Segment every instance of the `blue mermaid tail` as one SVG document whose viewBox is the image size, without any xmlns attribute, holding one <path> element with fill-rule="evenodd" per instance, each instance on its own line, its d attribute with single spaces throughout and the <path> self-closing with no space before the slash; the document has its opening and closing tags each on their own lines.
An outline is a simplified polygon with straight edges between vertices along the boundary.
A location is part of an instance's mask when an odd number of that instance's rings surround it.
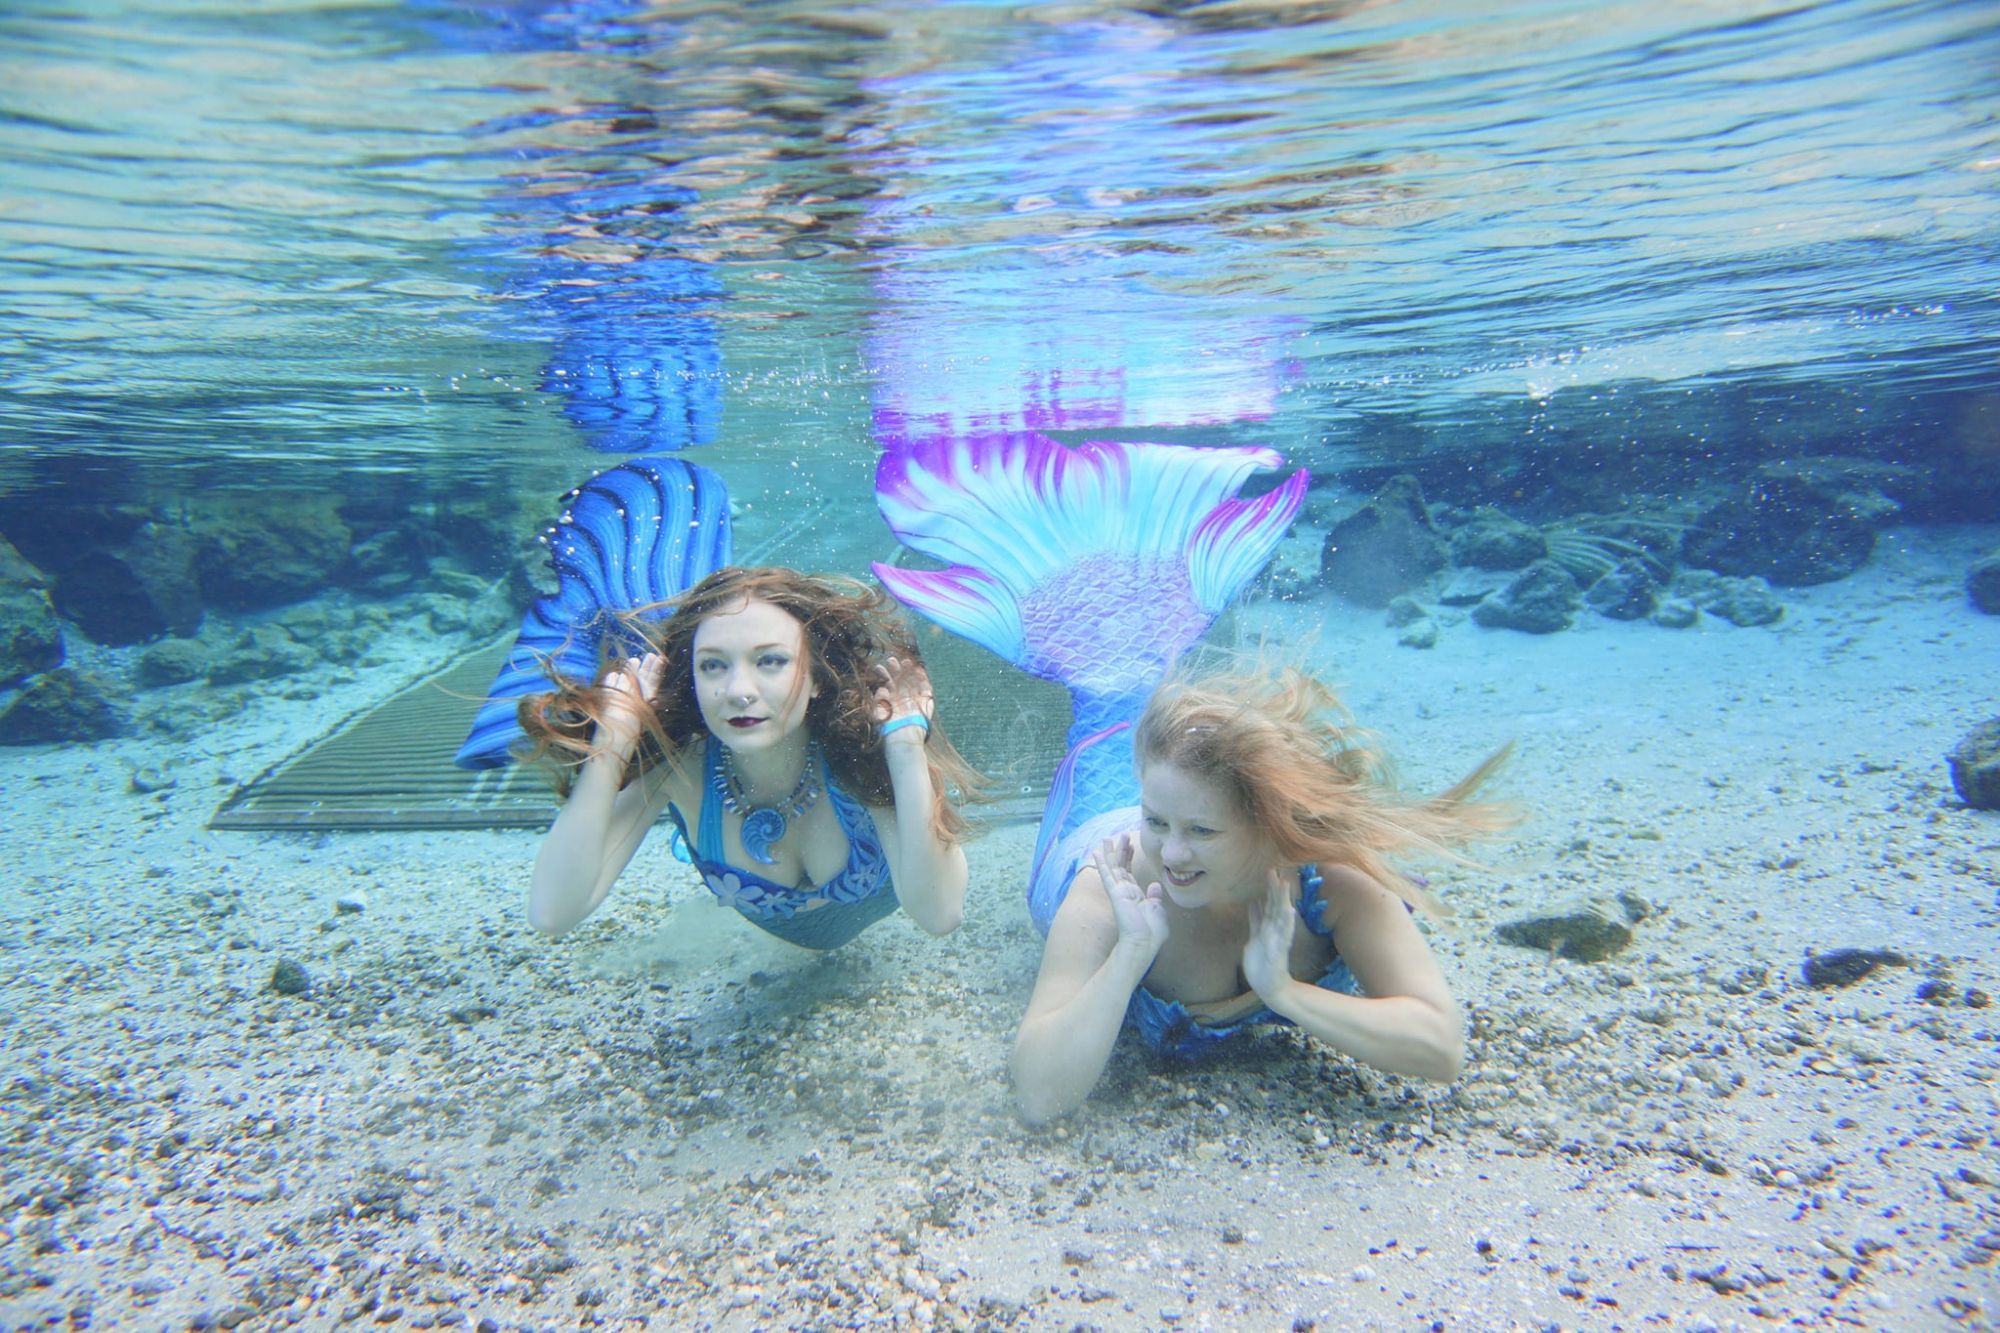
<svg viewBox="0 0 2000 1333">
<path fill-rule="evenodd" d="M 515 718 L 519 697 L 551 689 L 551 673 L 587 682 L 595 676 L 604 639 L 611 635 L 614 651 L 638 651 L 639 646 L 616 613 L 669 600 L 732 559 L 727 489 L 719 476 L 705 468 L 676 460 L 628 462 L 607 470 L 564 497 L 565 511 L 543 535 L 558 589 L 532 603 L 524 617 L 520 633 L 455 759 L 466 768 L 498 767 L 510 761 L 510 747 L 523 736 Z"/>
<path fill-rule="evenodd" d="M 1129 731 L 1155 685 L 1267 562 L 1302 502 L 1308 476 L 1304 469 L 1256 500 L 1233 498 L 1251 474 L 1283 466 L 1279 453 L 1260 447 L 1209 448 L 1092 442 L 1070 449 L 1034 432 L 921 444 L 886 454 L 877 466 L 877 501 L 887 523 L 905 545 L 951 565 L 935 572 L 874 565 L 875 573 L 892 595 L 941 626 L 981 644 L 1030 673 L 1068 686 L 1074 709 L 1067 754 L 1053 782 L 1042 824 L 1030 906 L 1043 929 L 1060 896 L 1047 873 L 1056 844 L 1076 845 L 1084 826 L 1138 802 Z"/>
</svg>

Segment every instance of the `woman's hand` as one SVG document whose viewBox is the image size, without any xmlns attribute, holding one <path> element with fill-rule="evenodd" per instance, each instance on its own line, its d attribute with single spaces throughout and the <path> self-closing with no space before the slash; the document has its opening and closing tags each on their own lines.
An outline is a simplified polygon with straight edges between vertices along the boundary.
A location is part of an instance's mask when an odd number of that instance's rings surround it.
<svg viewBox="0 0 2000 1333">
<path fill-rule="evenodd" d="M 1127 951 L 1148 968 L 1169 936 L 1162 886 L 1156 881 L 1142 888 L 1132 872 L 1135 850 L 1130 834 L 1105 839 L 1094 852 L 1091 861 L 1113 910 L 1118 930 L 1118 949 Z"/>
<path fill-rule="evenodd" d="M 883 682 L 874 689 L 874 719 L 878 725 L 885 725 L 904 718 L 918 717 L 923 719 L 923 725 L 910 725 L 890 734 L 889 740 L 904 732 L 914 733 L 904 744 L 921 744 L 928 735 L 928 725 L 934 709 L 934 697 L 928 673 L 920 662 L 890 656 L 874 670 Z"/>
<path fill-rule="evenodd" d="M 629 757 L 645 727 L 646 719 L 653 715 L 665 668 L 665 659 L 657 652 L 627 658 L 607 676 L 603 686 L 607 704 L 598 728 L 598 739 L 601 745 L 620 757 Z"/>
<path fill-rule="evenodd" d="M 1297 917 L 1284 877 L 1275 867 L 1271 872 L 1264 897 L 1249 904 L 1250 933 L 1244 947 L 1241 964 L 1244 977 L 1255 993 L 1269 1006 L 1291 984 L 1290 957 Z"/>
</svg>

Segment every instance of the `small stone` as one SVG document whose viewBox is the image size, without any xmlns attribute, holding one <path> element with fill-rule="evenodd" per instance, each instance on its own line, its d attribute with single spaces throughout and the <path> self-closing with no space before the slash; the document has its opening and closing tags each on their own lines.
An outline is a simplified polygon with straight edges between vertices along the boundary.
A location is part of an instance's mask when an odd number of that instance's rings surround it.
<svg viewBox="0 0 2000 1333">
<path fill-rule="evenodd" d="M 1505 923 L 1496 928 L 1495 934 L 1502 942 L 1545 951 L 1574 961 L 1599 962 L 1631 944 L 1633 933 L 1622 909 L 1614 910 L 1598 904 L 1586 904 L 1570 910 L 1527 917 Z"/>
<path fill-rule="evenodd" d="M 1403 626 L 1398 635 L 1397 642 L 1401 646 L 1422 650 L 1434 648 L 1439 640 L 1439 629 L 1436 621 L 1427 616 Z"/>
<path fill-rule="evenodd" d="M 311 986 L 311 979 L 305 968 L 294 960 L 286 958 L 278 961 L 274 968 L 269 988 L 279 994 L 299 996 L 309 993 Z"/>
<path fill-rule="evenodd" d="M 343 914 L 358 914 L 366 910 L 369 903 L 364 893 L 354 892 L 339 896 L 335 901 L 336 910 Z"/>
<path fill-rule="evenodd" d="M 1699 620 L 1699 609 L 1693 601 L 1680 597 L 1667 597 L 1660 600 L 1648 618 L 1654 625 L 1671 629 L 1684 629 L 1693 627 Z"/>
<path fill-rule="evenodd" d="M 1236 1226 L 1231 1224 L 1223 1227 L 1220 1233 L 1220 1241 L 1226 1245 L 1237 1245 L 1244 1242 L 1244 1233 Z"/>
<path fill-rule="evenodd" d="M 1808 954 L 1802 970 L 1804 979 L 1809 986 L 1824 989 L 1852 986 L 1883 965 L 1905 966 L 1909 959 L 1890 949 L 1840 948 L 1821 954 Z"/>
<path fill-rule="evenodd" d="M 1954 789 L 1968 806 L 1978 809 L 2000 809 L 2000 718 L 1992 718 L 1974 727 L 1947 756 Z"/>
</svg>

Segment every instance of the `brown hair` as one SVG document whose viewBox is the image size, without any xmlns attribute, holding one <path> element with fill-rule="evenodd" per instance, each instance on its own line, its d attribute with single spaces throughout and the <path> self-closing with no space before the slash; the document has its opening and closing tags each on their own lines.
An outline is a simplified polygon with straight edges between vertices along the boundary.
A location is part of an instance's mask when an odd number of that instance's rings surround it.
<svg viewBox="0 0 2000 1333">
<path fill-rule="evenodd" d="M 921 664 L 921 654 L 895 606 L 881 590 L 850 579 L 809 575 L 784 567 L 728 567 L 707 576 L 676 598 L 619 614 L 622 633 L 607 633 L 598 671 L 589 683 L 554 676 L 555 690 L 522 698 L 517 718 L 532 745 L 524 757 L 551 766 L 559 792 L 566 796 L 576 770 L 592 752 L 594 730 L 608 703 L 603 687 L 618 640 L 642 639 L 665 659 L 660 691 L 625 779 L 665 762 L 669 754 L 707 737 L 694 690 L 692 661 L 695 632 L 704 619 L 752 600 L 774 604 L 803 625 L 804 657 L 818 694 L 807 705 L 806 726 L 821 746 L 836 782 L 868 805 L 893 805 L 893 792 L 875 713 L 879 666 L 889 656 Z M 983 780 L 953 747 L 940 720 L 933 717 L 925 750 L 935 796 L 931 818 L 947 843 L 962 841 L 967 823 L 950 798 L 975 799 L 983 792 Z"/>
<path fill-rule="evenodd" d="M 1471 798 L 1508 757 L 1511 744 L 1495 752 L 1457 784 L 1431 798 L 1409 799 L 1396 789 L 1385 757 L 1366 744 L 1367 735 L 1352 728 L 1331 690 L 1295 668 L 1171 678 L 1155 691 L 1138 724 L 1134 740 L 1136 765 L 1165 761 L 1219 783 L 1286 864 L 1328 863 L 1349 865 L 1381 882 L 1413 905 L 1440 916 L 1450 915 L 1442 903 L 1385 861 L 1386 854 L 1418 850 L 1462 861 L 1453 845 L 1495 835 L 1519 820 L 1512 807 Z"/>
</svg>

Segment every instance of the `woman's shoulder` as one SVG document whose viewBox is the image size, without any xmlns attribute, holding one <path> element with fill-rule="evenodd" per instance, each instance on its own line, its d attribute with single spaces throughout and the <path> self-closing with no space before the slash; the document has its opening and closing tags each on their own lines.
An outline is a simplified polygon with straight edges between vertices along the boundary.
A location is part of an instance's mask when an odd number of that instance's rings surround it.
<svg viewBox="0 0 2000 1333">
<path fill-rule="evenodd" d="M 1340 864 L 1322 864 L 1302 868 L 1302 874 L 1308 878 L 1317 875 L 1319 882 L 1317 895 L 1323 906 L 1329 926 L 1343 911 L 1355 908 L 1378 905 L 1385 901 L 1400 903 L 1401 899 L 1391 890 L 1376 879 L 1356 867 Z"/>
</svg>

